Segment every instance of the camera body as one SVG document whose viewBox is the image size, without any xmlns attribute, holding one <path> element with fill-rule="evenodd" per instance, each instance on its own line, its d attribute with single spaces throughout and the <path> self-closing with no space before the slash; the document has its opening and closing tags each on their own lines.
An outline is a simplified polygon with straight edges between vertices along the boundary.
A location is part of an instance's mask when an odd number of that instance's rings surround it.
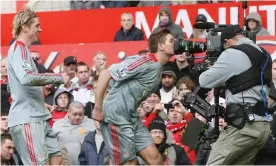
<svg viewBox="0 0 276 166">
<path fill-rule="evenodd" d="M 221 43 L 219 32 L 222 32 L 226 27 L 231 26 L 231 24 L 223 25 L 225 24 L 217 25 L 213 24 L 215 23 L 208 22 L 206 23 L 199 23 L 194 25 L 195 28 L 202 29 L 206 29 L 208 33 L 207 37 L 206 42 L 199 42 L 182 39 L 175 39 L 174 46 L 174 51 L 176 55 L 181 54 L 186 51 L 190 56 L 189 55 L 190 69 L 191 71 L 199 74 L 206 70 L 215 63 L 217 59 L 223 51 L 223 43 Z M 203 61 L 196 64 L 194 62 L 194 54 L 198 53 L 202 53 L 205 52 L 206 50 L 206 53 L 205 57 Z M 246 30 L 245 29 L 242 33 L 243 35 L 256 43 L 256 33 L 250 32 Z"/>
</svg>

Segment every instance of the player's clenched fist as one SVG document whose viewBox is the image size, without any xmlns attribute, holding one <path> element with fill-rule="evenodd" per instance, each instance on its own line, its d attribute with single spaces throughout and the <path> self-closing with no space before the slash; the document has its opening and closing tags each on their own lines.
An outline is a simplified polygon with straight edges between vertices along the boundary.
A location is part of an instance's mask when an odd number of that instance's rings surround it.
<svg viewBox="0 0 276 166">
<path fill-rule="evenodd" d="M 97 107 L 95 107 L 92 113 L 92 119 L 93 119 L 97 121 L 102 122 L 103 120 L 103 113 L 101 108 Z"/>
</svg>

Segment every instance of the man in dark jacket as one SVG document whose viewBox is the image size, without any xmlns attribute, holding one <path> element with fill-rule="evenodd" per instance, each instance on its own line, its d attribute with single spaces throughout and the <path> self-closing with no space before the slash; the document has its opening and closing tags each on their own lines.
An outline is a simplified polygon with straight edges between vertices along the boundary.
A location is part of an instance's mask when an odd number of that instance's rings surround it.
<svg viewBox="0 0 276 166">
<path fill-rule="evenodd" d="M 198 79 L 198 75 L 195 75 L 197 74 L 191 72 L 190 67 L 187 56 L 185 55 L 188 54 L 184 52 L 184 53 L 174 56 L 176 57 L 175 61 L 171 62 L 170 62 L 165 66 L 170 66 L 176 74 L 177 79 L 176 80 L 177 83 L 182 77 L 186 76 L 190 77 L 197 85 Z"/>
<path fill-rule="evenodd" d="M 110 163 L 110 159 L 108 150 L 106 147 L 104 142 L 103 141 L 102 135 L 100 131 L 100 126 L 98 121 L 94 121 L 94 122 L 96 129 L 95 131 L 89 133 L 84 139 L 84 141 L 81 148 L 81 151 L 78 158 L 81 165 L 107 165 Z"/>
<path fill-rule="evenodd" d="M 159 26 L 157 27 L 166 28 L 170 31 L 174 38 L 184 38 L 184 34 L 182 28 L 178 25 L 173 22 L 170 8 L 169 8 L 166 6 L 165 6 L 161 8 L 159 12 Z"/>
<path fill-rule="evenodd" d="M 134 20 L 132 14 L 128 13 L 123 13 L 121 16 L 121 26 L 122 26 L 120 30 L 118 31 L 117 32 L 115 36 L 114 41 L 135 41 L 144 40 L 144 36 L 142 31 L 134 26 Z"/>
</svg>

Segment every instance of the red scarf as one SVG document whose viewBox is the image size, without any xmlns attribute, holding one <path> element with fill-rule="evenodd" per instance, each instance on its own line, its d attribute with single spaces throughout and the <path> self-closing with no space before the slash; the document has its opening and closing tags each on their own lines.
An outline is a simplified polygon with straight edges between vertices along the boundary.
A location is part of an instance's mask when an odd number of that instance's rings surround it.
<svg viewBox="0 0 276 166">
<path fill-rule="evenodd" d="M 90 84 L 86 86 L 86 89 L 89 90 L 93 89 L 93 86 Z M 73 91 L 78 91 L 80 89 L 77 87 L 73 89 L 75 90 Z"/>
</svg>

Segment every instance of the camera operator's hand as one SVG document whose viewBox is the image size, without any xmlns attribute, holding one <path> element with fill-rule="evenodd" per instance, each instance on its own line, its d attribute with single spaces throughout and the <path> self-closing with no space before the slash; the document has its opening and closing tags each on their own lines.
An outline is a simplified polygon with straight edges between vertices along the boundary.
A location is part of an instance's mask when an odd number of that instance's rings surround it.
<svg viewBox="0 0 276 166">
<path fill-rule="evenodd" d="M 188 112 L 181 102 L 179 100 L 175 100 L 172 102 L 174 109 L 175 111 L 176 109 L 176 111 L 184 113 L 184 117 L 185 116 L 189 113 Z"/>
<path fill-rule="evenodd" d="M 155 114 L 159 114 L 160 112 L 164 110 L 164 104 L 163 103 L 160 103 L 156 104 L 153 110 L 153 111 Z"/>
</svg>

